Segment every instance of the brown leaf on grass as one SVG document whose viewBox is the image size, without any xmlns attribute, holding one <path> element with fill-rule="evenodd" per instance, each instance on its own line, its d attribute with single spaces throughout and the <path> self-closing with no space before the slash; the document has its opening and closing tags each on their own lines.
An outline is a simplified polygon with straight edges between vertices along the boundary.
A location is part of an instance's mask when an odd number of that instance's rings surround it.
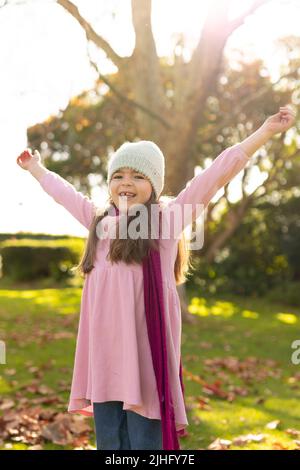
<svg viewBox="0 0 300 470">
<path fill-rule="evenodd" d="M 4 373 L 9 376 L 12 376 L 16 374 L 16 369 L 4 369 Z"/>
<path fill-rule="evenodd" d="M 243 446 L 251 442 L 254 442 L 259 443 L 264 441 L 266 437 L 264 434 L 253 434 L 249 433 L 251 434 L 237 436 L 237 437 L 233 439 L 232 443 L 236 446 Z"/>
<path fill-rule="evenodd" d="M 222 371 L 224 370 L 214 371 L 214 376 L 218 378 L 220 380 L 225 383 L 231 383 L 232 378 L 228 372 Z"/>
<path fill-rule="evenodd" d="M 268 423 L 267 422 L 266 428 L 269 429 L 274 430 L 272 429 L 277 429 L 278 425 L 282 422 L 279 420 L 276 420 L 272 421 Z"/>
<path fill-rule="evenodd" d="M 61 445 L 68 445 L 73 443 L 74 437 L 73 435 L 81 435 L 91 431 L 91 428 L 83 416 L 70 416 L 63 413 L 58 413 L 55 418 L 54 422 L 50 424 L 43 427 L 41 431 L 42 436 L 56 444 Z"/>
<path fill-rule="evenodd" d="M 16 400 L 16 407 L 19 409 L 23 408 L 30 407 L 31 403 L 31 399 L 29 397 L 25 396 L 21 390 L 17 390 L 14 395 L 14 399 Z"/>
<path fill-rule="evenodd" d="M 53 409 L 38 407 L 33 407 L 23 408 L 18 404 L 15 408 L 7 411 L 4 416 L 0 416 L 0 432 L 3 439 L 22 443 L 34 446 L 43 444 L 44 440 L 49 440 L 58 445 L 74 445 L 72 441 L 76 440 L 76 445 L 87 446 L 91 429 L 89 424 L 84 416 L 71 415 L 64 413 L 60 413 Z"/>
<path fill-rule="evenodd" d="M 196 399 L 197 408 L 205 410 L 211 410 L 211 406 L 209 404 L 209 398 L 204 397 L 200 396 L 199 395 Z"/>
<path fill-rule="evenodd" d="M 221 388 L 222 382 L 219 380 L 215 381 L 214 383 L 210 384 L 206 381 L 200 376 L 192 373 L 183 368 L 183 372 L 184 376 L 193 381 L 201 385 L 202 385 L 202 391 L 207 394 L 211 395 L 215 395 L 222 398 L 227 398 L 228 394 L 227 392 L 222 389 Z"/>
<path fill-rule="evenodd" d="M 184 368 L 183 369 L 183 373 L 188 379 L 193 381 L 202 385 L 206 383 L 205 380 L 198 375 L 192 373 L 188 371 Z"/>
<path fill-rule="evenodd" d="M 45 384 L 40 384 L 40 380 L 38 379 L 33 379 L 29 384 L 27 383 L 20 387 L 20 389 L 24 389 L 25 391 L 33 394 L 37 394 L 46 396 L 47 395 L 53 394 L 56 392 Z"/>
<path fill-rule="evenodd" d="M 49 396 L 44 396 L 36 398 L 31 399 L 30 401 L 31 403 L 36 405 L 41 404 L 57 404 L 66 402 L 63 399 L 56 395 L 51 395 Z"/>
<path fill-rule="evenodd" d="M 245 388 L 233 385 L 230 385 L 229 388 L 230 391 L 235 394 L 241 396 L 247 396 L 248 394 L 248 390 Z"/>
<path fill-rule="evenodd" d="M 295 429 L 291 428 L 287 428 L 289 429 L 285 429 L 284 432 L 294 437 L 300 437 L 300 430 Z"/>
<path fill-rule="evenodd" d="M 288 447 L 283 445 L 281 442 L 277 441 L 272 443 L 272 449 L 277 450 L 289 450 L 289 448 Z"/>
<path fill-rule="evenodd" d="M 233 444 L 233 445 L 241 447 L 245 445 L 249 442 L 247 436 L 239 436 L 235 438 L 234 438 L 232 442 Z"/>
<path fill-rule="evenodd" d="M 227 401 L 231 403 L 236 399 L 236 396 L 233 392 L 229 392 L 227 396 Z"/>
<path fill-rule="evenodd" d="M 0 410 L 5 411 L 5 410 L 13 408 L 15 406 L 15 402 L 11 399 L 7 398 L 0 400 Z"/>
<path fill-rule="evenodd" d="M 58 383 L 58 387 L 60 391 L 69 391 L 70 385 L 69 387 L 69 382 L 68 382 L 64 380 L 60 380 Z"/>
<path fill-rule="evenodd" d="M 87 437 L 83 435 L 78 435 L 80 436 L 75 436 L 73 439 L 72 446 L 74 450 L 94 450 L 94 449 L 89 443 L 89 441 Z"/>
<path fill-rule="evenodd" d="M 209 450 L 228 450 L 230 446 L 232 443 L 232 441 L 218 438 L 216 440 L 211 443 L 208 447 Z"/>
<path fill-rule="evenodd" d="M 73 437 L 71 433 L 65 426 L 62 422 L 55 422 L 47 424 L 41 428 L 41 435 L 47 440 L 51 441 L 55 444 L 63 446 L 69 445 L 73 442 Z"/>
<path fill-rule="evenodd" d="M 44 376 L 44 372 L 40 369 L 36 367 L 32 367 L 31 370 L 29 370 L 33 375 L 35 377 L 39 379 L 42 379 Z"/>
<path fill-rule="evenodd" d="M 45 385 L 41 385 L 37 387 L 37 393 L 44 395 L 47 395 L 53 393 L 55 392 L 49 387 Z"/>
<path fill-rule="evenodd" d="M 84 416 L 80 416 L 74 415 L 69 425 L 69 428 L 73 434 L 78 435 L 80 435 L 91 431 L 91 427 L 86 420 Z"/>
<path fill-rule="evenodd" d="M 265 441 L 266 436 L 263 434 L 251 434 L 251 433 L 247 435 L 247 437 L 250 443 L 251 442 L 261 442 Z"/>
<path fill-rule="evenodd" d="M 30 366 L 28 369 L 29 372 L 33 374 L 41 370 L 40 369 L 40 368 L 36 366 Z"/>
<path fill-rule="evenodd" d="M 235 400 L 238 395 L 241 396 L 246 396 L 248 395 L 248 391 L 244 388 L 235 386 L 230 385 L 232 386 L 229 386 L 229 390 L 227 398 L 227 401 L 232 402 Z"/>
<path fill-rule="evenodd" d="M 204 360 L 204 364 L 208 366 L 208 367 L 223 368 L 230 370 L 233 372 L 238 372 L 240 369 L 240 362 L 237 358 L 229 356 L 228 357 L 222 358 L 212 358 Z"/>
<path fill-rule="evenodd" d="M 39 420 L 45 421 L 49 421 L 53 420 L 56 415 L 57 415 L 57 411 L 56 411 L 53 409 L 48 408 L 46 409 L 42 409 L 39 414 Z"/>
<path fill-rule="evenodd" d="M 278 364 L 276 361 L 269 359 L 264 359 L 250 356 L 242 360 L 233 356 L 210 358 L 204 361 L 205 366 L 213 373 L 217 373 L 218 370 L 226 369 L 247 383 L 262 381 L 268 377 L 279 378 L 282 376 L 282 370 L 278 368 Z"/>
<path fill-rule="evenodd" d="M 229 356 L 225 358 L 218 358 L 208 359 L 204 361 L 206 367 L 212 375 L 219 377 L 217 378 L 222 381 L 224 385 L 228 383 L 228 391 L 220 395 L 217 392 L 217 395 L 223 398 L 226 398 L 228 402 L 233 402 L 236 398 L 237 395 L 244 396 L 248 395 L 248 391 L 245 387 L 241 387 L 231 384 L 232 376 L 229 374 L 233 374 L 248 384 L 248 383 L 252 382 L 255 375 L 251 370 L 254 362 L 253 358 L 249 358 L 248 361 L 244 362 L 235 357 Z"/>
<path fill-rule="evenodd" d="M 1 420 L 4 422 L 14 421 L 19 418 L 19 414 L 15 410 L 11 410 L 7 412 L 1 417 Z"/>
<path fill-rule="evenodd" d="M 228 393 L 220 388 L 222 384 L 221 381 L 216 381 L 212 384 L 210 384 L 206 383 L 203 387 L 203 392 L 211 395 L 215 395 L 222 398 L 226 398 L 228 397 Z"/>
</svg>

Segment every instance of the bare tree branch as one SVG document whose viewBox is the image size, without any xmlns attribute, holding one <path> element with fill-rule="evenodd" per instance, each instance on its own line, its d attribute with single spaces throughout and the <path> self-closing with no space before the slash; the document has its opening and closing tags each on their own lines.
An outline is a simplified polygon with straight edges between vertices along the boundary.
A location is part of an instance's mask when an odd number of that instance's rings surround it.
<svg viewBox="0 0 300 470">
<path fill-rule="evenodd" d="M 117 54 L 106 40 L 96 33 L 87 20 L 85 20 L 79 12 L 78 7 L 68 0 L 57 0 L 57 3 L 60 5 L 74 17 L 81 26 L 85 32 L 87 39 L 93 42 L 106 53 L 109 59 L 115 64 L 119 69 L 126 60 Z"/>
<path fill-rule="evenodd" d="M 116 96 L 130 105 L 134 106 L 138 108 L 148 115 L 162 123 L 166 128 L 171 128 L 172 126 L 164 119 L 159 115 L 153 112 L 141 104 L 136 101 L 131 99 L 126 96 L 115 87 L 110 81 L 110 80 L 100 73 L 99 70 L 98 66 L 92 59 L 89 51 L 87 46 L 87 52 L 89 59 L 90 63 L 97 73 L 103 82 L 106 83 Z"/>
<path fill-rule="evenodd" d="M 6 6 L 18 6 L 24 4 L 28 4 L 28 0 L 21 0 L 17 2 L 13 3 L 8 0 L 2 0 L 2 1 L 0 0 L 0 9 L 5 7 Z"/>
<path fill-rule="evenodd" d="M 214 87 L 214 83 L 209 78 L 213 76 L 217 78 L 221 65 L 223 52 L 226 42 L 233 31 L 241 25 L 247 16 L 251 14 L 261 6 L 266 3 L 272 0 L 255 0 L 252 4 L 244 13 L 234 20 L 228 21 L 228 15 L 230 4 L 229 0 L 212 0 L 209 4 L 209 8 L 202 32 L 197 45 L 194 51 L 188 67 L 188 82 L 194 96 L 194 101 L 199 101 L 199 106 L 201 103 L 201 90 L 205 84 L 210 83 Z"/>
<path fill-rule="evenodd" d="M 271 2 L 273 0 L 254 0 L 254 2 L 250 5 L 248 9 L 247 9 L 239 16 L 233 20 L 229 22 L 228 21 L 227 30 L 227 35 L 231 35 L 233 31 L 235 31 L 238 27 L 242 25 L 247 17 L 252 14 L 259 8 L 264 5 Z"/>
</svg>

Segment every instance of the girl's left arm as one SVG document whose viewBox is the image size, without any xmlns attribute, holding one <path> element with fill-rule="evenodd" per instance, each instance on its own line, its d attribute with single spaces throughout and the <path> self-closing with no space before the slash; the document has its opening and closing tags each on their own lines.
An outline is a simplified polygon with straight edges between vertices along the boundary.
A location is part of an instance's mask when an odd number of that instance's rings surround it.
<svg viewBox="0 0 300 470">
<path fill-rule="evenodd" d="M 295 115 L 289 108 L 285 107 L 278 113 L 268 118 L 260 128 L 244 140 L 239 143 L 229 147 L 222 151 L 215 159 L 210 166 L 194 177 L 189 181 L 185 187 L 166 207 L 164 211 L 169 212 L 171 208 L 177 218 L 175 229 L 174 228 L 172 219 L 171 233 L 176 236 L 197 218 L 207 206 L 217 191 L 231 181 L 247 164 L 253 154 L 275 134 L 285 131 L 294 124 Z"/>
<path fill-rule="evenodd" d="M 178 237 L 184 229 L 200 216 L 218 190 L 228 183 L 232 179 L 246 166 L 250 158 L 240 143 L 229 147 L 222 151 L 214 160 L 209 167 L 203 170 L 200 174 L 193 177 L 176 197 L 170 201 L 164 209 L 164 214 L 168 223 L 171 238 Z"/>
<path fill-rule="evenodd" d="M 286 106 L 279 109 L 279 112 L 275 114 L 268 117 L 261 127 L 256 131 L 240 143 L 243 150 L 250 156 L 253 154 L 263 145 L 271 138 L 276 134 L 281 133 L 286 131 L 294 125 L 296 115 L 294 111 L 287 106 Z"/>
</svg>

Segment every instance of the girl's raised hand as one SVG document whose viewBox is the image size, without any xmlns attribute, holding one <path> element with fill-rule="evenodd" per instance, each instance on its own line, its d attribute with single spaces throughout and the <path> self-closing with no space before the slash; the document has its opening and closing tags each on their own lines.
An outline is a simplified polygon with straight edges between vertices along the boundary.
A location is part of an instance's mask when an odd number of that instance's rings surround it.
<svg viewBox="0 0 300 470">
<path fill-rule="evenodd" d="M 31 150 L 31 149 L 28 148 L 20 154 L 17 158 L 17 163 L 22 169 L 27 170 L 35 163 L 37 162 L 41 162 L 41 157 L 38 151 L 36 150 L 35 150 L 32 155 Z"/>
<path fill-rule="evenodd" d="M 262 126 L 266 131 L 272 135 L 278 134 L 286 131 L 293 126 L 295 122 L 296 116 L 295 112 L 288 106 L 284 106 L 279 108 L 279 112 L 269 117 L 265 121 Z"/>
</svg>

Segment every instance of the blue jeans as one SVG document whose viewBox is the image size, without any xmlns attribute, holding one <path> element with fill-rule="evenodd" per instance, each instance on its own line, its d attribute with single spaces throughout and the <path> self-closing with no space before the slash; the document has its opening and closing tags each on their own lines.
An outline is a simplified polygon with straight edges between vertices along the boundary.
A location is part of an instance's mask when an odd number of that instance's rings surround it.
<svg viewBox="0 0 300 470">
<path fill-rule="evenodd" d="M 130 410 L 123 410 L 123 402 L 119 401 L 109 401 L 100 403 L 93 403 L 94 420 L 96 435 L 97 450 L 123 450 L 127 449 L 136 450 L 162 450 L 162 439 L 161 420 L 147 418 Z"/>
</svg>

